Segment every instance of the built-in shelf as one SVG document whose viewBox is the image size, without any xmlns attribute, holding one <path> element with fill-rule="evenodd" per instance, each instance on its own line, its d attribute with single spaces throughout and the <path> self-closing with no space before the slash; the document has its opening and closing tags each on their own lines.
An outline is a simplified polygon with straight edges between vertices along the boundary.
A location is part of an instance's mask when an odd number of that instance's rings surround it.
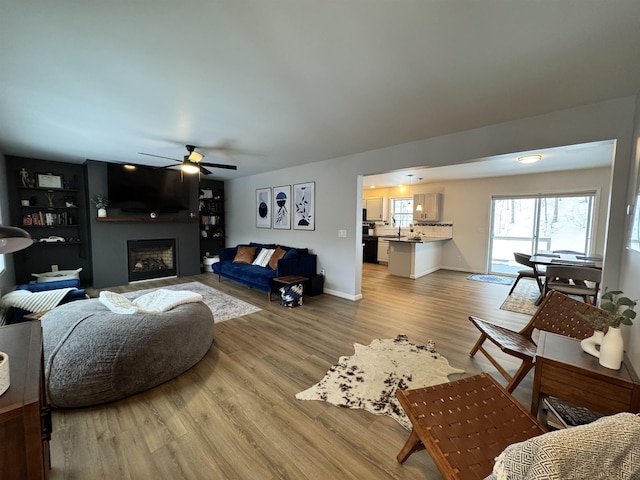
<svg viewBox="0 0 640 480">
<path fill-rule="evenodd" d="M 159 215 L 154 219 L 147 215 L 133 215 L 131 216 L 119 216 L 97 217 L 97 222 L 126 223 L 198 223 L 198 217 L 191 218 L 185 217 L 175 217 Z"/>
</svg>

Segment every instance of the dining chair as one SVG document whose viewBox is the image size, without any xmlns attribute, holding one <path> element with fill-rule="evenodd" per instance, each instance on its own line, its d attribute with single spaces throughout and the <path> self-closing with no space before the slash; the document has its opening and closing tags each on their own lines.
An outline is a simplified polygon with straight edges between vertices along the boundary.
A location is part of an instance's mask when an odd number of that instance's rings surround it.
<svg viewBox="0 0 640 480">
<path fill-rule="evenodd" d="M 572 295 L 582 297 L 584 301 L 595 305 L 597 300 L 602 272 L 599 268 L 562 265 L 549 265 L 546 269 L 543 295 L 547 295 L 549 291 L 554 290 L 568 295 Z"/>
<path fill-rule="evenodd" d="M 543 292 L 542 277 L 544 279 L 545 273 L 538 270 L 538 266 L 530 260 L 531 255 L 517 252 L 514 252 L 515 261 L 519 264 L 529 267 L 530 268 L 518 270 L 518 275 L 509 292 L 508 295 L 511 295 L 521 278 L 531 278 L 535 280 L 541 293 Z"/>
<path fill-rule="evenodd" d="M 536 312 L 532 317 L 528 324 L 519 331 L 514 331 L 491 322 L 472 316 L 468 318 L 478 329 L 482 334 L 470 352 L 470 356 L 474 356 L 480 350 L 484 355 L 508 382 L 506 389 L 510 394 L 515 389 L 533 367 L 537 349 L 533 334 L 536 330 L 549 332 L 582 340 L 592 335 L 594 330 L 591 324 L 579 315 L 600 312 L 599 308 L 588 303 L 581 302 L 557 291 L 551 291 L 544 299 Z M 522 363 L 514 375 L 510 375 L 487 350 L 483 345 L 487 339 L 498 347 L 502 352 L 520 359 Z"/>
</svg>

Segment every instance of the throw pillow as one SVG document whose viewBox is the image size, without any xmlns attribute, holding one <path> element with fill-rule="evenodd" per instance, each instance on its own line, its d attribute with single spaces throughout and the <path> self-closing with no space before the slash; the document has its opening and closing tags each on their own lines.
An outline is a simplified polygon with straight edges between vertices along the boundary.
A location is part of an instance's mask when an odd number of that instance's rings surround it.
<svg viewBox="0 0 640 480">
<path fill-rule="evenodd" d="M 262 267 L 266 267 L 275 251 L 275 249 L 262 248 L 259 253 L 255 260 L 253 261 L 252 265 L 258 265 Z"/>
<path fill-rule="evenodd" d="M 254 259 L 256 253 L 257 247 L 247 246 L 238 246 L 236 255 L 233 261 L 233 263 L 251 264 Z"/>
<path fill-rule="evenodd" d="M 283 258 L 287 251 L 280 247 L 277 247 L 272 255 L 270 260 L 269 263 L 269 267 L 274 270 L 278 269 L 277 268 L 278 261 L 282 258 Z"/>
</svg>

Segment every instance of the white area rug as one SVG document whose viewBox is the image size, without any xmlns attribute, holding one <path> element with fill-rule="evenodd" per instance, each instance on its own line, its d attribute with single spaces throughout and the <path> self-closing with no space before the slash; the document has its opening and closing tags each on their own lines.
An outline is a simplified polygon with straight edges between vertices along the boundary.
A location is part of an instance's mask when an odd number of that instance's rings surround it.
<svg viewBox="0 0 640 480">
<path fill-rule="evenodd" d="M 508 296 L 499 309 L 532 315 L 537 311 L 538 307 L 534 304 L 540 293 L 537 284 L 534 280 L 522 279 L 517 285 L 512 294 Z"/>
<path fill-rule="evenodd" d="M 228 320 L 260 311 L 261 309 L 213 288 L 199 282 L 190 282 L 186 283 L 161 287 L 162 288 L 172 290 L 185 290 L 194 292 L 200 294 L 203 298 L 204 303 L 210 308 L 213 313 L 215 323 L 219 323 Z M 123 295 L 128 298 L 133 298 L 156 289 L 148 289 L 139 291 L 131 292 Z"/>
<path fill-rule="evenodd" d="M 411 425 L 395 396 L 396 390 L 411 389 L 448 382 L 448 375 L 465 372 L 451 367 L 446 359 L 435 351 L 435 342 L 429 341 L 426 346 L 410 343 L 406 335 L 401 334 L 395 339 L 377 339 L 367 346 L 354 343 L 355 355 L 340 357 L 337 364 L 331 367 L 323 379 L 315 385 L 304 391 L 297 394 L 296 398 L 302 400 L 323 400 L 337 406 L 362 409 L 377 415 L 387 415 L 399 422 L 405 428 L 410 431 Z"/>
</svg>

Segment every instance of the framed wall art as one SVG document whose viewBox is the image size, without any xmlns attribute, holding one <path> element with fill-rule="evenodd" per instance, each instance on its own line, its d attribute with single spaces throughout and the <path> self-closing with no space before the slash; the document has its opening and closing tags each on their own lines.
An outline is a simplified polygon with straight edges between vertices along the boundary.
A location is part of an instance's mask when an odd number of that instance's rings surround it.
<svg viewBox="0 0 640 480">
<path fill-rule="evenodd" d="M 291 207 L 292 203 L 291 196 L 291 185 L 273 187 L 273 229 L 291 229 Z"/>
<path fill-rule="evenodd" d="M 37 173 L 36 176 L 37 183 L 37 187 L 42 188 L 63 189 L 63 179 L 61 175 L 56 175 L 52 173 Z"/>
<path fill-rule="evenodd" d="M 293 205 L 294 209 L 293 218 L 293 229 L 302 230 L 315 230 L 315 182 L 307 182 L 309 183 L 295 184 L 293 187 Z"/>
<path fill-rule="evenodd" d="M 271 206 L 272 208 L 271 195 L 272 192 L 271 188 L 256 189 L 256 224 L 257 228 L 271 228 Z"/>
</svg>

